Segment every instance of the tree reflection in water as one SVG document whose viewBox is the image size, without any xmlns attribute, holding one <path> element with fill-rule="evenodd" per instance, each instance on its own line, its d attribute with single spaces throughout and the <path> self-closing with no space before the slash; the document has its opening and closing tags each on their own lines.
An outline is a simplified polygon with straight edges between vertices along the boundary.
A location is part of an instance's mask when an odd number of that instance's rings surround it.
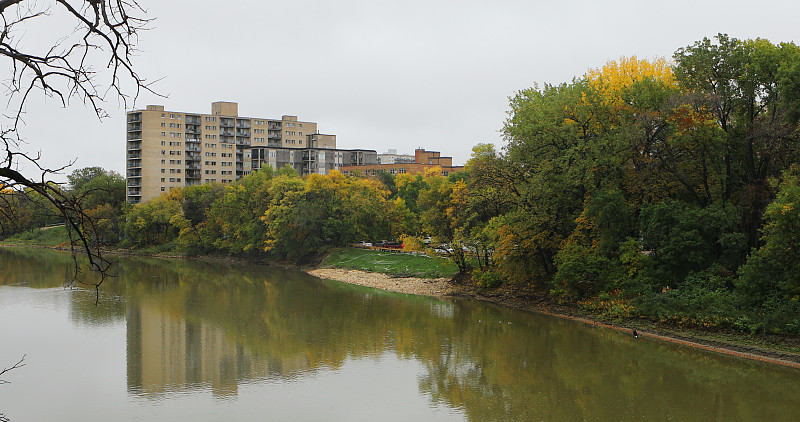
<svg viewBox="0 0 800 422">
<path fill-rule="evenodd" d="M 302 382 L 320 371 L 340 370 L 349 361 L 384 359 L 387 355 L 418 362 L 423 369 L 418 379 L 418 392 L 435 404 L 460 410 L 471 420 L 788 420 L 799 412 L 800 379 L 798 372 L 633 337 L 576 323 L 470 301 L 447 301 L 395 294 L 319 280 L 303 273 L 259 266 L 121 257 L 116 264 L 117 278 L 103 283 L 100 305 L 95 307 L 93 292 L 72 292 L 71 317 L 75 323 L 101 326 L 112 321 L 126 320 L 127 354 L 127 384 L 129 394 L 160 400 L 186 391 L 209 390 L 218 398 L 237 397 L 240 385 L 273 382 Z M 56 252 L 25 249 L 0 249 L 0 283 L 40 288 L 58 287 L 69 280 L 70 257 Z"/>
</svg>

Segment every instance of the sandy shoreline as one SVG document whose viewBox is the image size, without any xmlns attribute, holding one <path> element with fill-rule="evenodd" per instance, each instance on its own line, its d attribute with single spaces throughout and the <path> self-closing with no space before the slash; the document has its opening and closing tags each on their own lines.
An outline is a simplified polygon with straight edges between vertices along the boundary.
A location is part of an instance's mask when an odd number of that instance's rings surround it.
<svg viewBox="0 0 800 422">
<path fill-rule="evenodd" d="M 534 303 L 502 295 L 486 296 L 480 295 L 472 289 L 467 289 L 462 286 L 454 285 L 447 278 L 427 279 L 408 277 L 399 278 L 384 274 L 353 270 L 330 268 L 307 269 L 306 272 L 316 277 L 401 293 L 438 297 L 453 296 L 469 297 L 478 300 L 490 302 L 523 310 L 545 314 L 555 317 L 573 320 L 625 332 L 633 332 L 630 327 L 601 322 L 577 316 L 567 312 L 550 309 L 546 306 L 540 306 Z M 661 332 L 650 332 L 637 328 L 639 336 L 651 338 L 738 357 L 800 369 L 800 355 L 789 353 L 765 350 L 756 348 L 693 338 L 684 338 Z"/>
<path fill-rule="evenodd" d="M 320 278 L 333 280 L 390 291 L 409 294 L 421 295 L 438 297 L 445 296 L 450 296 L 456 293 L 456 289 L 449 282 L 448 278 L 425 279 L 410 277 L 393 277 L 385 274 L 373 273 L 357 270 L 352 270 L 329 268 L 320 268 L 318 269 L 308 270 L 305 272 Z"/>
</svg>

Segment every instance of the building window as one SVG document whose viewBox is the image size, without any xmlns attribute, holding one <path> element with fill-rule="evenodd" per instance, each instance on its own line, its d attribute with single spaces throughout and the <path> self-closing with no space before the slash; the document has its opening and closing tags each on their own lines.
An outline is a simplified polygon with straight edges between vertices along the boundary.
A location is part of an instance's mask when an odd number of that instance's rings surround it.
<svg viewBox="0 0 800 422">
<path fill-rule="evenodd" d="M 162 186 L 160 189 L 163 193 L 165 191 L 165 187 Z M 163 179 L 162 180 L 163 182 Z"/>
</svg>

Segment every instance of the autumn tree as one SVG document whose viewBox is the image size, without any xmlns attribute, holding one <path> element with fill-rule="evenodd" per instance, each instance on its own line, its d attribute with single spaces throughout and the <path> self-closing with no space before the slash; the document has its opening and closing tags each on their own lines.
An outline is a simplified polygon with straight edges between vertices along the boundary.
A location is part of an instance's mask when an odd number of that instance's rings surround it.
<svg viewBox="0 0 800 422">
<path fill-rule="evenodd" d="M 751 248 L 758 245 L 761 216 L 774 195 L 768 181 L 769 177 L 776 177 L 799 158 L 797 125 L 790 117 L 797 115 L 796 104 L 792 100 L 797 94 L 791 90 L 791 76 L 800 62 L 800 49 L 792 43 L 775 45 L 764 39 L 741 40 L 720 34 L 712 39 L 706 38 L 677 51 L 674 56 L 677 63 L 675 69 L 677 80 L 686 89 L 698 96 L 700 103 L 714 118 L 715 122 L 723 133 L 721 159 L 724 164 L 724 176 L 721 180 L 723 201 L 733 201 L 741 210 L 741 224 Z"/>
</svg>

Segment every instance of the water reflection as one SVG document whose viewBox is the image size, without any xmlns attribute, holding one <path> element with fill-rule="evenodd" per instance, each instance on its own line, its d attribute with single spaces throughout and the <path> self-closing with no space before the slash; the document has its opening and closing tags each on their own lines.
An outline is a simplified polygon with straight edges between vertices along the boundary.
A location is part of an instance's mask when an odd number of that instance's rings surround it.
<svg viewBox="0 0 800 422">
<path fill-rule="evenodd" d="M 378 292 L 365 288 L 321 281 L 301 273 L 257 266 L 126 258 L 117 262 L 118 277 L 103 284 L 100 306 L 95 306 L 92 294 L 75 294 L 71 303 L 70 318 L 79 324 L 100 326 L 125 319 L 127 394 L 156 401 L 196 391 L 210 391 L 217 400 L 237 400 L 242 386 L 300 382 L 344 370 L 348 361 L 393 359 L 417 362 L 421 369 L 416 388 L 433 405 L 457 410 L 473 421 L 496 420 L 792 420 L 800 411 L 796 398 L 800 392 L 799 372 L 632 337 L 567 321 L 523 313 L 469 301 L 445 301 Z M 60 286 L 70 278 L 70 257 L 48 251 L 0 250 L 0 283 L 40 288 Z M 393 372 L 386 370 L 386 384 L 391 387 Z"/>
</svg>

